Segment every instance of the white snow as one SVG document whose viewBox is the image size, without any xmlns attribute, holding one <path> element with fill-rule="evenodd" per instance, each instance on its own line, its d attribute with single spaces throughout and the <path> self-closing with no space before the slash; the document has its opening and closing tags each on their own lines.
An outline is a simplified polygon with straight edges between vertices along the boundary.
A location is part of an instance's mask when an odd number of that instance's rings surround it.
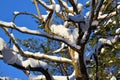
<svg viewBox="0 0 120 80">
<path fill-rule="evenodd" d="M 52 0 L 52 3 L 55 4 L 56 4 L 55 0 Z"/>
<path fill-rule="evenodd" d="M 112 80 L 117 80 L 115 76 L 113 76 L 109 79 Z"/>
<path fill-rule="evenodd" d="M 66 47 L 65 43 L 62 43 L 60 48 L 52 52 L 53 54 L 56 53 L 60 52 L 63 48 L 64 50 L 65 45 Z"/>
<path fill-rule="evenodd" d="M 116 31 L 116 34 L 120 34 L 120 29 L 119 27 Z"/>
<path fill-rule="evenodd" d="M 45 69 L 49 68 L 48 67 L 47 63 L 42 61 L 36 60 L 32 58 L 28 58 L 29 62 L 30 62 L 29 65 L 34 68 L 35 67 L 41 67 Z"/>
<path fill-rule="evenodd" d="M 73 0 L 76 6 L 78 4 L 78 0 Z"/>
<path fill-rule="evenodd" d="M 6 42 L 0 37 L 0 51 L 1 51 L 5 48 L 7 48 Z"/>
<path fill-rule="evenodd" d="M 27 33 L 28 32 L 36 34 L 39 34 L 40 32 L 36 30 L 31 30 L 26 27 L 17 27 L 18 29 L 22 31 Z"/>
<path fill-rule="evenodd" d="M 15 45 L 13 45 L 13 50 L 17 52 L 19 52 L 19 51 Z"/>
<path fill-rule="evenodd" d="M 89 11 L 85 14 L 85 18 L 88 18 L 90 15 L 90 11 Z"/>
<path fill-rule="evenodd" d="M 74 54 L 74 56 L 75 54 L 74 59 L 77 60 L 79 59 L 79 55 L 78 52 L 75 51 Z"/>
<path fill-rule="evenodd" d="M 41 67 L 45 69 L 49 68 L 48 67 L 47 63 L 42 61 L 36 60 L 32 58 L 27 58 L 22 56 L 18 53 L 14 51 L 11 49 L 5 48 L 7 49 L 2 50 L 3 58 L 4 61 L 8 64 L 15 64 L 15 63 L 24 67 L 28 67 L 30 65 L 32 68 L 37 67 Z M 28 53 L 33 54 L 31 52 Z"/>
<path fill-rule="evenodd" d="M 101 53 L 104 53 L 105 49 L 106 48 L 102 48 L 101 51 Z"/>
<path fill-rule="evenodd" d="M 91 25 L 92 26 L 96 26 L 100 23 L 96 20 L 94 20 Z"/>
<path fill-rule="evenodd" d="M 17 62 L 16 61 L 18 57 L 17 58 L 17 53 L 11 49 L 6 48 L 2 50 L 3 59 L 5 63 L 9 64 L 13 64 Z"/>
<path fill-rule="evenodd" d="M 52 24 L 50 27 L 50 28 L 52 32 L 61 36 L 65 38 L 69 38 L 69 37 L 71 33 L 71 31 L 67 28 L 65 26 L 61 25 Z"/>
<path fill-rule="evenodd" d="M 120 9 L 120 3 L 117 7 L 117 9 Z"/>
<path fill-rule="evenodd" d="M 70 36 L 70 41 L 74 43 L 75 45 L 77 40 L 77 39 L 79 35 L 78 32 L 78 28 L 74 28 L 74 29 L 71 35 Z"/>
<path fill-rule="evenodd" d="M 4 62 L 8 64 L 15 64 L 15 63 L 24 67 L 28 67 L 29 65 L 34 68 L 35 67 L 44 67 L 42 68 L 47 69 L 47 67 L 48 67 L 46 62 L 36 60 L 31 58 L 27 58 L 20 55 L 19 50 L 14 46 L 16 45 L 13 45 L 13 49 L 11 49 L 7 48 L 7 46 L 5 42 L 1 37 L 0 39 L 0 49 L 2 53 Z M 31 52 L 26 51 L 25 53 L 30 54 L 34 54 Z"/>
<path fill-rule="evenodd" d="M 73 11 L 73 7 L 68 7 L 69 11 Z"/>
<path fill-rule="evenodd" d="M 12 22 L 5 22 L 0 20 L 0 25 L 2 26 L 3 25 L 7 27 L 10 27 L 8 26 L 13 27 L 15 27 L 13 25 L 15 24 Z"/>
<path fill-rule="evenodd" d="M 112 45 L 111 40 L 106 39 L 102 38 L 100 39 L 99 40 L 98 45 L 105 44 L 107 44 Z"/>
<path fill-rule="evenodd" d="M 86 5 L 90 5 L 91 4 L 91 0 L 88 0 L 86 3 Z"/>
<path fill-rule="evenodd" d="M 14 15 L 16 15 L 20 13 L 21 12 L 15 11 L 14 10 Z"/>
<path fill-rule="evenodd" d="M 84 5 L 80 3 L 79 2 L 77 6 L 78 12 L 82 12 L 83 6 Z"/>
<path fill-rule="evenodd" d="M 83 15 L 79 14 L 74 16 L 69 15 L 68 18 L 68 20 L 70 20 L 74 22 L 78 22 L 85 21 L 85 19 Z"/>
<path fill-rule="evenodd" d="M 60 0 L 66 8 L 67 7 L 68 7 L 67 3 L 63 0 Z"/>
<path fill-rule="evenodd" d="M 100 15 L 99 14 L 98 19 L 101 19 L 102 17 L 102 19 L 106 17 L 108 14 L 102 14 L 104 15 Z"/>
<path fill-rule="evenodd" d="M 60 12 L 60 5 L 58 4 L 55 5 L 55 10 L 57 13 Z"/>
<path fill-rule="evenodd" d="M 32 75 L 28 78 L 31 80 L 38 80 L 45 79 L 45 76 L 44 75 L 34 76 Z M 67 76 L 52 76 L 54 80 L 67 80 Z M 76 79 L 75 75 L 75 71 L 73 71 L 73 72 L 69 77 L 68 75 L 69 79 L 70 80 L 76 80 L 75 77 Z"/>
</svg>

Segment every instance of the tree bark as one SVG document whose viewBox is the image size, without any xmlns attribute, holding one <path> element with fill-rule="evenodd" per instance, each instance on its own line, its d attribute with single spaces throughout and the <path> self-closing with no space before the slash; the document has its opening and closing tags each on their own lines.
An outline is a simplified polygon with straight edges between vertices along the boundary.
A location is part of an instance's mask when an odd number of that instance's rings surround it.
<svg viewBox="0 0 120 80">
<path fill-rule="evenodd" d="M 82 79 L 80 80 L 89 80 L 89 76 L 88 75 L 86 66 L 84 60 L 84 47 L 82 47 L 81 52 L 79 54 L 79 60 L 80 66 L 80 70 L 82 74 Z"/>
<path fill-rule="evenodd" d="M 79 54 L 80 60 L 79 58 L 80 65 L 80 69 L 82 73 L 82 79 L 80 80 L 89 80 L 88 74 L 87 73 L 87 69 L 84 62 L 84 59 L 83 56 L 84 58 L 83 54 Z"/>
</svg>

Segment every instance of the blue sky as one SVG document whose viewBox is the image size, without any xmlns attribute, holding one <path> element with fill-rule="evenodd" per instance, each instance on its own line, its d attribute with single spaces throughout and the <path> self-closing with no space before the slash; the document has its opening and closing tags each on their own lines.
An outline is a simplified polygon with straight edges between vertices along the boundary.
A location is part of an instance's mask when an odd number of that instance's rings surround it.
<svg viewBox="0 0 120 80">
<path fill-rule="evenodd" d="M 13 16 L 13 12 L 15 11 L 22 12 L 27 12 L 37 14 L 36 11 L 35 7 L 32 3 L 31 1 L 33 0 L 0 0 L 0 20 L 8 22 L 12 21 Z M 4 63 L 1 59 L 0 62 L 0 76 L 9 76 L 13 78 L 20 78 L 24 80 L 25 80 L 29 79 L 27 77 L 22 71 L 10 66 L 6 64 L 4 64 Z M 29 17 L 31 16 L 25 16 L 21 15 L 23 16 L 18 16 L 15 21 L 15 24 L 19 26 L 27 26 L 29 28 L 35 28 L 37 29 L 36 25 L 37 26 L 38 26 L 35 22 L 34 20 L 36 19 Z M 30 35 L 24 35 L 23 37 L 22 33 L 16 32 L 18 31 L 13 31 L 15 35 L 15 37 L 19 37 L 21 39 L 27 38 L 24 36 L 30 37 L 34 37 Z M 9 39 L 5 34 L 1 28 L 0 29 L 0 37 L 2 37 L 7 43 L 9 40 Z M 44 9 L 43 11 L 40 13 L 44 13 Z M 84 3 L 84 0 L 81 2 Z"/>
</svg>

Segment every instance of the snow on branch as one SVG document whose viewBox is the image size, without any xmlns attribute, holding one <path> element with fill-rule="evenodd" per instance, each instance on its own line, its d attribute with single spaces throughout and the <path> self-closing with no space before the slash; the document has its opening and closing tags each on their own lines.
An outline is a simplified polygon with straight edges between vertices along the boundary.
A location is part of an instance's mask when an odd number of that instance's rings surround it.
<svg viewBox="0 0 120 80">
<path fill-rule="evenodd" d="M 85 58 L 85 60 L 90 60 L 91 56 L 94 54 L 99 54 L 101 50 L 104 46 L 105 45 L 111 46 L 115 43 L 120 39 L 120 35 L 115 35 L 114 37 L 110 37 L 106 39 L 104 38 L 100 38 L 97 43 L 94 47 L 92 51 L 92 52 L 89 53 Z M 117 31 L 119 28 L 116 30 Z"/>
<path fill-rule="evenodd" d="M 12 22 L 5 22 L 0 20 L 0 26 L 1 26 L 11 27 L 9 26 L 14 27 L 14 23 Z"/>
<path fill-rule="evenodd" d="M 39 61 L 40 59 L 44 59 L 52 61 L 61 63 L 65 63 L 72 64 L 72 61 L 66 58 L 54 56 L 51 56 L 39 53 L 34 53 L 26 51 L 25 50 L 23 56 L 20 55 L 22 54 L 13 50 L 15 49 L 10 49 L 5 46 L 4 48 L 4 45 L 4 44 L 1 45 L 3 48 L 1 48 L 1 52 L 3 56 L 3 60 L 8 64 L 17 64 L 24 67 L 29 67 L 27 66 L 36 67 L 40 67 L 47 68 L 47 63 L 43 62 L 44 61 Z M 0 42 L 2 42 L 2 40 L 0 37 Z"/>
<path fill-rule="evenodd" d="M 57 53 L 62 52 L 67 45 L 66 45 L 63 43 L 62 43 L 60 48 L 52 52 L 48 52 L 50 55 L 50 53 L 54 54 Z"/>
<path fill-rule="evenodd" d="M 65 43 L 71 47 L 76 50 L 81 48 L 79 47 L 81 46 L 79 46 L 75 44 L 69 40 L 58 36 L 51 35 L 45 32 L 41 32 L 36 30 L 31 30 L 25 27 L 20 27 L 16 26 L 13 22 L 11 25 L 11 22 L 8 22 L 0 21 L 0 26 L 3 27 L 8 28 L 12 28 L 19 31 L 23 33 L 34 35 L 39 36 L 41 36 L 52 39 L 63 42 L 64 43 Z"/>
<path fill-rule="evenodd" d="M 68 17 L 68 21 L 72 21 L 73 22 L 78 23 L 82 22 L 85 23 L 85 19 L 83 15 L 79 14 L 74 16 L 69 15 Z"/>
<path fill-rule="evenodd" d="M 52 10 L 56 10 L 54 11 L 59 12 L 60 10 L 60 5 L 55 3 L 55 1 L 52 3 L 54 4 L 48 5 L 42 0 L 37 0 L 43 7 L 50 11 Z"/>
<path fill-rule="evenodd" d="M 55 62 L 61 63 L 65 63 L 72 64 L 72 60 L 62 57 L 52 56 L 44 54 L 38 53 L 34 53 L 34 54 L 31 52 L 25 51 L 27 52 L 24 52 L 26 56 L 35 58 L 36 59 L 44 59 Z"/>
<path fill-rule="evenodd" d="M 98 18 L 98 20 L 103 20 L 101 19 L 109 18 L 116 15 L 116 11 L 115 11 L 113 12 L 112 12 L 108 14 L 99 15 Z"/>
<path fill-rule="evenodd" d="M 34 80 L 39 80 L 37 79 L 42 80 L 46 80 L 45 77 L 46 76 L 41 75 L 39 76 L 30 76 L 29 79 Z M 67 76 L 53 76 L 53 79 L 56 80 L 68 80 L 67 78 Z M 75 72 L 74 70 L 72 74 L 68 76 L 69 77 L 69 80 L 74 80 L 75 80 L 76 76 L 75 78 Z"/>
<path fill-rule="evenodd" d="M 51 56 L 50 55 L 40 54 L 40 53 L 32 53 L 32 52 L 28 52 L 28 51 L 23 52 L 22 54 L 21 53 L 16 53 L 16 51 L 12 51 L 15 50 L 14 48 L 13 50 L 6 48 L 7 46 L 4 47 L 4 45 L 2 44 L 2 48 L 1 48 L 2 53 L 6 53 L 5 55 L 4 54 L 2 54 L 4 58 L 4 56 L 6 56 L 5 60 L 7 63 L 11 63 L 12 62 L 12 63 L 15 63 L 17 58 L 17 54 L 19 54 L 19 55 L 23 55 L 24 57 L 33 58 L 39 60 L 39 59 L 46 59 L 46 60 L 54 61 L 54 62 L 59 62 L 59 63 L 69 63 L 69 64 L 72 64 L 72 61 L 70 59 L 64 58 L 63 57 Z M 9 54 L 9 59 L 7 58 L 7 55 Z M 2 39 L 0 39 L 0 42 L 2 42 Z M 11 61 L 9 60 L 11 58 Z M 13 59 L 14 61 L 12 61 Z M 24 63 L 26 63 L 26 61 Z M 5 47 L 5 50 L 4 50 Z M 14 47 L 15 48 L 15 47 Z M 8 53 L 8 54 L 7 53 Z M 22 57 L 22 56 L 21 57 Z M 22 59 L 22 58 L 21 58 Z M 10 62 L 9 61 L 10 61 Z M 15 61 L 15 62 L 14 61 Z M 22 64 L 22 63 L 21 63 Z M 32 63 L 31 63 L 32 64 Z M 32 66 L 32 65 L 31 66 Z"/>
<path fill-rule="evenodd" d="M 47 63 L 43 62 L 44 61 L 40 61 L 30 58 L 29 58 L 25 56 L 26 57 L 21 56 L 21 54 L 20 53 L 15 51 L 12 49 L 7 48 L 6 43 L 3 42 L 5 41 L 1 38 L 0 37 L 0 41 L 1 45 L 0 43 L 1 49 L 0 50 L 2 54 L 4 62 L 8 64 L 17 64 L 22 66 L 25 67 L 31 66 L 32 67 L 40 67 L 47 68 Z"/>
</svg>

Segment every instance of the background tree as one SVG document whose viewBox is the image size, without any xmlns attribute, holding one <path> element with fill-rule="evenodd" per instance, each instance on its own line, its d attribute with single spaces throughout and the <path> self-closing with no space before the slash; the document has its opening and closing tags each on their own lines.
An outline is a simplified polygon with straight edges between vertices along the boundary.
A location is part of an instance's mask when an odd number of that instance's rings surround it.
<svg viewBox="0 0 120 80">
<path fill-rule="evenodd" d="M 14 17 L 12 22 L 10 22 L 0 21 L 0 26 L 9 37 L 12 42 L 13 46 L 13 47 L 6 45 L 6 44 L 2 38 L 0 38 L 0 42 L 1 57 L 6 63 L 10 65 L 18 68 L 24 71 L 28 77 L 31 73 L 28 71 L 35 71 L 40 72 L 46 77 L 39 76 L 31 79 L 43 79 L 52 80 L 52 79 L 59 80 L 59 79 L 66 80 L 82 80 L 97 79 L 95 80 L 102 79 L 100 80 L 107 78 L 109 73 L 111 72 L 115 75 L 118 73 L 120 65 L 119 63 L 120 57 L 120 45 L 119 41 L 120 37 L 120 30 L 119 26 L 120 24 L 119 20 L 120 2 L 116 0 L 92 0 L 88 1 L 85 5 L 81 4 L 78 0 L 51 0 L 47 1 L 41 0 L 33 0 L 33 4 L 35 5 L 38 15 L 33 14 L 25 12 L 14 12 Z M 15 24 L 15 20 L 18 15 L 28 15 L 35 18 L 36 24 L 38 24 L 37 29 L 39 30 L 33 30 L 29 29 L 26 27 L 20 27 Z M 15 38 L 13 33 L 12 30 L 16 30 L 24 34 L 28 34 L 41 37 L 38 39 L 31 38 L 24 40 L 20 40 L 19 38 Z M 46 15 L 42 15 L 41 12 L 41 5 L 46 11 Z M 55 76 L 53 75 L 58 74 L 58 72 L 62 75 L 60 76 Z M 82 11 L 84 11 L 85 9 L 86 13 Z M 41 40 L 44 39 L 44 41 Z M 11 30 L 8 29 L 10 28 Z M 58 71 L 53 71 L 56 70 Z M 50 74 L 53 73 L 52 75 Z"/>
</svg>

